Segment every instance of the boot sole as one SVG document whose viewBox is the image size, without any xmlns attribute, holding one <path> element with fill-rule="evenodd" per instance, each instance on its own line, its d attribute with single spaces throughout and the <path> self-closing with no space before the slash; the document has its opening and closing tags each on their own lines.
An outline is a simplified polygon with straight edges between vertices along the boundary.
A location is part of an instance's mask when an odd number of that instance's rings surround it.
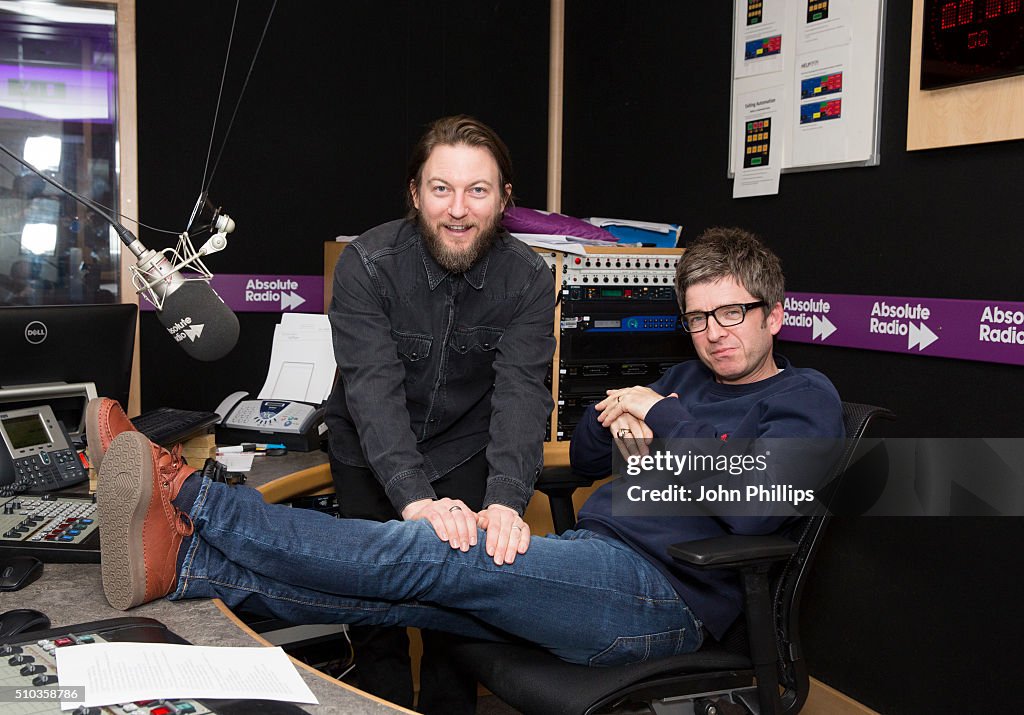
<svg viewBox="0 0 1024 715">
<path fill-rule="evenodd" d="M 126 432 L 117 436 L 104 456 L 97 483 L 97 497 L 100 526 L 102 583 L 107 600 L 114 609 L 126 610 L 144 602 L 146 588 L 145 555 L 143 537 L 146 514 L 153 497 L 153 478 L 152 451 L 145 436 L 136 432 Z"/>
</svg>

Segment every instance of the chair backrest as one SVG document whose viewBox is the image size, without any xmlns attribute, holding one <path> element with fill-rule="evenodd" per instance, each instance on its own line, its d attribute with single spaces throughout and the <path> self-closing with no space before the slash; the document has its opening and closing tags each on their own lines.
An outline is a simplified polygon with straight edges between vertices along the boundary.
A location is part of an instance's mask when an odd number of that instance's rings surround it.
<svg viewBox="0 0 1024 715">
<path fill-rule="evenodd" d="M 772 582 L 773 607 L 777 634 L 779 681 L 784 688 L 782 699 L 785 713 L 796 712 L 802 707 L 808 691 L 808 675 L 799 636 L 799 603 L 810 567 L 820 545 L 821 538 L 831 518 L 831 513 L 823 508 L 818 512 L 803 518 L 791 529 L 791 534 L 798 545 L 797 551 L 784 564 Z M 842 479 L 856 454 L 859 441 L 874 418 L 894 419 L 894 414 L 884 408 L 862 404 L 843 402 L 843 419 L 847 438 L 842 452 L 837 460 L 829 486 L 834 492 L 839 490 Z"/>
</svg>

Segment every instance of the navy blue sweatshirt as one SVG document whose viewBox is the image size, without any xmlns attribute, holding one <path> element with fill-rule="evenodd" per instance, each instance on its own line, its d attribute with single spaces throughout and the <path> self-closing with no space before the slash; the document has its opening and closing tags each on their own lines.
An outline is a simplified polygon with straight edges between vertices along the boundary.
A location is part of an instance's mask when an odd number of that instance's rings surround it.
<svg viewBox="0 0 1024 715">
<path fill-rule="evenodd" d="M 783 371 L 770 378 L 752 384 L 728 385 L 717 383 L 712 372 L 696 359 L 673 367 L 649 387 L 661 395 L 676 393 L 680 397 L 662 399 L 649 410 L 645 421 L 657 438 L 841 438 L 845 436 L 840 398 L 830 381 L 816 370 L 792 367 L 786 359 L 776 355 L 776 363 Z M 576 527 L 619 538 L 635 548 L 669 578 L 677 592 L 714 637 L 720 638 L 742 610 L 742 592 L 737 575 L 726 571 L 703 571 L 676 564 L 667 554 L 668 545 L 732 533 L 775 533 L 787 524 L 783 517 L 661 516 L 617 516 L 612 513 L 612 483 L 598 489 L 580 509 Z M 575 472 L 598 480 L 612 473 L 612 436 L 597 420 L 598 412 L 590 407 L 575 429 L 570 447 L 570 461 Z"/>
</svg>

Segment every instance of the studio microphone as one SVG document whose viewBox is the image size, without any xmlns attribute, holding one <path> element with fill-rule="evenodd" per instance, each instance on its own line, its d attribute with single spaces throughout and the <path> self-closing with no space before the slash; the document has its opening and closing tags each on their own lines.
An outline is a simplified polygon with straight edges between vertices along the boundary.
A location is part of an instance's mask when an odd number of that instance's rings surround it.
<svg viewBox="0 0 1024 715">
<path fill-rule="evenodd" d="M 184 267 L 206 270 L 199 258 L 226 247 L 226 234 L 234 230 L 234 221 L 224 214 L 214 215 L 213 226 L 216 232 L 198 251 L 192 249 L 187 232 L 182 234 L 179 248 L 183 248 L 184 259 L 176 252 L 165 252 L 148 249 L 129 231 L 122 226 L 114 226 L 128 248 L 137 258 L 137 265 L 131 268 L 134 283 L 140 294 L 152 303 L 156 309 L 158 318 L 173 340 L 190 356 L 202 361 L 213 361 L 222 358 L 232 350 L 237 342 L 240 330 L 238 318 L 207 282 L 211 276 L 208 272 L 197 277 L 187 277 L 182 272 Z"/>
</svg>

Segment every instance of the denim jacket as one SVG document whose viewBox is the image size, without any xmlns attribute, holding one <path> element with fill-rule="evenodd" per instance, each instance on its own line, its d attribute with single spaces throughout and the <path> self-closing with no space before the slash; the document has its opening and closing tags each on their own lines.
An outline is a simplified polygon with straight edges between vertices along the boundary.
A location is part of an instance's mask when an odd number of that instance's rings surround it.
<svg viewBox="0 0 1024 715">
<path fill-rule="evenodd" d="M 430 257 L 414 222 L 398 220 L 370 229 L 343 251 L 335 269 L 330 318 L 339 377 L 327 407 L 331 454 L 344 464 L 370 467 L 398 512 L 415 500 L 435 498 L 431 483 L 485 448 L 489 471 L 484 504 L 503 504 L 523 513 L 542 465 L 546 420 L 554 406 L 545 379 L 555 344 L 553 332 L 554 291 L 551 276 L 541 256 L 502 230 L 490 251 L 463 275 L 449 274 Z"/>
</svg>

